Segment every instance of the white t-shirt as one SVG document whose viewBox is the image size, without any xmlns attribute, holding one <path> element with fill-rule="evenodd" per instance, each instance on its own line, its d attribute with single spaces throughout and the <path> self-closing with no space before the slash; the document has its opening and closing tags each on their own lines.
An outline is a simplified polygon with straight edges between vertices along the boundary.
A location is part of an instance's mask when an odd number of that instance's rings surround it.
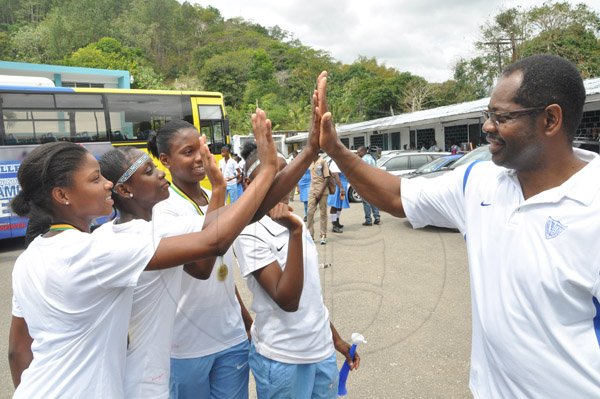
<svg viewBox="0 0 600 399">
<path fill-rule="evenodd" d="M 330 173 L 341 173 L 341 171 L 336 162 L 332 160 L 329 166 Z"/>
<path fill-rule="evenodd" d="M 174 319 L 179 298 L 183 268 L 178 267 L 154 271 L 143 271 L 134 290 L 131 317 L 129 328 L 129 344 L 127 352 L 125 379 L 125 395 L 128 399 L 165 398 L 169 398 L 170 354 Z M 112 226 L 115 233 L 134 232 L 141 227 L 147 229 L 144 223 L 150 226 L 156 238 L 159 239 L 161 231 L 168 231 L 168 235 L 173 236 L 202 230 L 203 218 L 178 217 L 171 223 L 156 228 L 154 222 L 136 221 Z"/>
<path fill-rule="evenodd" d="M 230 158 L 226 161 L 222 157 L 219 162 L 219 167 L 225 179 L 228 186 L 233 186 L 237 185 L 237 178 L 233 178 L 238 174 L 236 170 L 238 166 L 234 159 Z"/>
<path fill-rule="evenodd" d="M 13 316 L 25 318 L 32 338 L 33 361 L 24 372 L 14 397 L 27 399 L 35 397 L 60 398 L 120 398 L 124 396 L 123 388 L 128 327 L 131 311 L 133 291 L 140 275 L 152 257 L 158 242 L 153 240 L 150 232 L 140 229 L 133 233 L 114 234 L 110 226 L 101 226 L 92 235 L 74 230 L 68 230 L 49 238 L 37 237 L 16 261 L 13 273 Z"/>
<path fill-rule="evenodd" d="M 545 191 L 525 200 L 515 172 L 487 162 L 476 163 L 465 181 L 466 166 L 435 179 L 402 179 L 401 188 L 404 209 L 413 227 L 434 225 L 458 228 L 466 237 L 471 276 L 472 314 L 473 323 L 470 386 L 475 398 L 585 398 L 600 397 L 600 306 L 597 299 L 600 294 L 600 246 L 596 244 L 600 233 L 600 223 L 595 222 L 600 214 L 600 159 L 597 154 L 575 149 L 576 156 L 590 163 L 560 186 Z"/>
<path fill-rule="evenodd" d="M 320 282 L 317 250 L 305 226 L 303 232 L 304 283 L 298 310 L 294 312 L 287 312 L 281 309 L 256 280 L 252 273 L 276 261 L 285 269 L 287 258 L 289 230 L 266 216 L 260 220 L 246 227 L 233 244 L 242 276 L 246 279 L 248 287 L 253 294 L 252 309 L 256 314 L 252 329 L 252 340 L 258 353 L 272 360 L 293 364 L 305 364 L 323 361 L 334 353 L 334 348 L 328 311 L 323 302 Z"/>
<path fill-rule="evenodd" d="M 181 293 L 176 313 L 170 357 L 180 359 L 196 358 L 223 351 L 248 339 L 242 318 L 240 305 L 235 294 L 235 284 L 233 276 L 233 254 L 230 248 L 224 256 L 217 259 L 210 277 L 206 280 L 196 279 L 182 272 Z M 156 205 L 153 210 L 153 218 L 158 232 L 163 236 L 167 235 L 169 231 L 162 231 L 162 226 L 167 226 L 173 222 L 173 218 L 180 217 L 203 219 L 198 213 L 193 205 L 170 188 L 170 197 Z M 223 280 L 219 271 L 224 263 L 228 272 Z M 206 212 L 207 205 L 201 211 Z"/>
</svg>

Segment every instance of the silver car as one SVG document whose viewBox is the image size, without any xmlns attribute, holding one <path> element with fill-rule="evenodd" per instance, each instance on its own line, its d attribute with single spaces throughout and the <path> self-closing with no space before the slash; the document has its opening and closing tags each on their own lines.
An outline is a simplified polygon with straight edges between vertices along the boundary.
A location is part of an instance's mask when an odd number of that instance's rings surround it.
<svg viewBox="0 0 600 399">
<path fill-rule="evenodd" d="M 430 162 L 436 159 L 451 154 L 448 152 L 439 152 L 425 151 L 421 152 L 415 151 L 400 151 L 382 155 L 382 157 L 377 161 L 376 166 L 381 169 L 386 171 L 394 175 L 399 176 L 405 175 Z M 363 202 L 360 196 L 349 184 L 348 191 L 348 197 L 350 202 Z"/>
</svg>

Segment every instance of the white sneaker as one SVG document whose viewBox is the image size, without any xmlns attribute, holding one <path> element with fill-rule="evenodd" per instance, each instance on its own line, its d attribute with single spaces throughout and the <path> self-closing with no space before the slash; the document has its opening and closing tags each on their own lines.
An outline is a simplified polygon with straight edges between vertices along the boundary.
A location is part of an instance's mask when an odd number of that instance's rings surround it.
<svg viewBox="0 0 600 399">
<path fill-rule="evenodd" d="M 327 242 L 326 236 L 324 235 L 322 235 L 320 240 L 320 244 L 323 245 L 325 245 Z"/>
</svg>

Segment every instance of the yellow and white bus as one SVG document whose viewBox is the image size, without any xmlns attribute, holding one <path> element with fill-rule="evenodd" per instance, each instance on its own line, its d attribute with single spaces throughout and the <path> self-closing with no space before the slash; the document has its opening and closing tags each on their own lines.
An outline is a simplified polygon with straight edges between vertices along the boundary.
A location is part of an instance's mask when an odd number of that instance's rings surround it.
<svg viewBox="0 0 600 399">
<path fill-rule="evenodd" d="M 24 236 L 27 220 L 11 213 L 9 203 L 20 189 L 17 180 L 17 173 L 21 160 L 37 145 L 53 141 L 68 141 L 80 143 L 90 150 L 95 156 L 99 156 L 113 146 L 133 146 L 145 149 L 149 133 L 171 120 L 181 119 L 190 122 L 206 137 L 214 154 L 219 154 L 222 146 L 230 143 L 229 127 L 222 94 L 217 92 L 146 90 L 46 87 L 27 87 L 14 85 L 0 87 L 0 239 Z"/>
</svg>

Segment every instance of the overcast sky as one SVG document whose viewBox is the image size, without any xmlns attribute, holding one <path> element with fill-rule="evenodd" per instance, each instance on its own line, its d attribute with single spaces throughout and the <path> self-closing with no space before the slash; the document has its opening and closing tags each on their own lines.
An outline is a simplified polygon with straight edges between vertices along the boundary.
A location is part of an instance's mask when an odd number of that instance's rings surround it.
<svg viewBox="0 0 600 399">
<path fill-rule="evenodd" d="M 480 26 L 489 21 L 503 9 L 518 6 L 527 7 L 544 4 L 542 0 L 415 0 L 251 0 L 190 0 L 205 7 L 210 5 L 220 10 L 223 17 L 227 19 L 238 16 L 266 27 L 277 25 L 284 30 L 290 32 L 305 45 L 329 52 L 334 59 L 350 64 L 360 56 L 375 57 L 379 62 L 402 71 L 407 71 L 425 78 L 431 82 L 441 82 L 452 78 L 452 67 L 460 57 L 475 57 L 474 44 L 479 38 Z M 570 1 L 571 4 L 584 3 L 596 12 L 600 12 L 600 1 L 596 0 Z"/>
</svg>

